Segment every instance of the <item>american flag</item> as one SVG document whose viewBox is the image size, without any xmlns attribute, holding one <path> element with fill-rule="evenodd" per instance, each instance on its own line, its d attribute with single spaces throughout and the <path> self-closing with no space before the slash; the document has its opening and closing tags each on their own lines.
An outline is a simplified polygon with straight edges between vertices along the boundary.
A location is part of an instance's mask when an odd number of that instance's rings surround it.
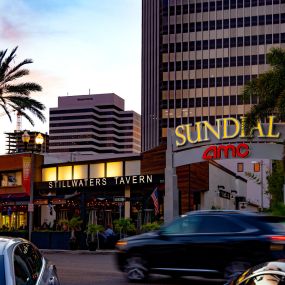
<svg viewBox="0 0 285 285">
<path fill-rule="evenodd" d="M 158 188 L 156 187 L 152 193 L 151 196 L 152 199 L 154 204 L 155 215 L 158 215 L 159 213 L 159 209 L 158 194 Z"/>
</svg>

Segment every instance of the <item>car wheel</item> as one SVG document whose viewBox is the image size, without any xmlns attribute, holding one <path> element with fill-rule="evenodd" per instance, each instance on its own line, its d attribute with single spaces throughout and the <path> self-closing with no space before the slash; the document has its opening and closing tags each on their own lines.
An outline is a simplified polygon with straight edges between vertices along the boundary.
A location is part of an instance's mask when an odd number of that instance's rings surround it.
<svg viewBox="0 0 285 285">
<path fill-rule="evenodd" d="M 235 277 L 242 273 L 246 270 L 251 266 L 250 263 L 241 261 L 234 261 L 232 262 L 231 262 L 225 267 L 224 272 L 224 278 L 228 280 L 232 280 Z"/>
<path fill-rule="evenodd" d="M 128 281 L 132 282 L 139 281 L 143 281 L 147 279 L 148 275 L 147 263 L 146 262 L 141 256 L 132 256 L 128 258 L 125 266 L 125 270 Z"/>
</svg>

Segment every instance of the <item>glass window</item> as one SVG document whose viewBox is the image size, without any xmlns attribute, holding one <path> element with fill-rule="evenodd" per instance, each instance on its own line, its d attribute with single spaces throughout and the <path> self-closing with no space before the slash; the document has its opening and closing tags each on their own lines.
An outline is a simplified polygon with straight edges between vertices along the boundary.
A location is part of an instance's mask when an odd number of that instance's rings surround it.
<svg viewBox="0 0 285 285">
<path fill-rule="evenodd" d="M 18 171 L 19 172 L 1 172 L 0 175 L 0 185 L 1 187 L 18 186 L 22 185 L 22 172 Z"/>
<path fill-rule="evenodd" d="M 240 232 L 244 230 L 240 225 L 230 220 L 225 217 L 215 216 L 203 216 L 202 218 L 201 216 L 201 221 L 199 224 L 198 233 L 219 233 L 236 232 Z"/>
<path fill-rule="evenodd" d="M 73 179 L 87 179 L 88 177 L 88 165 L 74 165 L 73 174 Z"/>
<path fill-rule="evenodd" d="M 244 170 L 244 164 L 242 163 L 237 163 L 237 172 L 243 172 Z"/>
<path fill-rule="evenodd" d="M 108 162 L 107 165 L 107 170 L 106 177 L 112 177 L 123 176 L 123 162 L 121 161 L 117 162 Z"/>
<path fill-rule="evenodd" d="M 71 180 L 72 178 L 72 166 L 62 166 L 58 167 L 58 180 Z"/>
<path fill-rule="evenodd" d="M 203 5 L 203 12 L 208 12 L 208 2 L 204 2 Z"/>
<path fill-rule="evenodd" d="M 165 227 L 162 228 L 162 233 L 166 235 L 174 235 L 187 234 L 196 233 L 200 222 L 200 217 L 196 216 L 188 216 L 180 218 L 179 218 L 174 221 L 169 225 Z"/>
<path fill-rule="evenodd" d="M 105 177 L 105 163 L 99 163 L 97 164 L 91 164 L 90 167 L 90 178 L 101 178 Z"/>
<path fill-rule="evenodd" d="M 16 247 L 14 253 L 14 271 L 15 275 L 16 285 L 24 285 L 28 284 L 32 285 L 36 284 L 42 268 L 42 257 L 38 250 L 31 245 L 26 243 L 25 244 L 21 244 Z"/>
<path fill-rule="evenodd" d="M 260 163 L 258 162 L 254 162 L 256 163 L 253 163 L 254 172 L 260 172 Z"/>
</svg>

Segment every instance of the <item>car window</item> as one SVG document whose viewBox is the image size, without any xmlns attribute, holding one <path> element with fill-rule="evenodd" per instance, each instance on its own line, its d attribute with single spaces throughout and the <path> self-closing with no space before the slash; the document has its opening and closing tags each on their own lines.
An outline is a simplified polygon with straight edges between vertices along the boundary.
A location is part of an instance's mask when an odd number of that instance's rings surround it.
<svg viewBox="0 0 285 285">
<path fill-rule="evenodd" d="M 37 282 L 42 266 L 42 257 L 38 250 L 34 248 L 31 244 L 24 243 L 19 245 L 15 248 L 14 255 L 14 269 L 15 275 L 16 285 L 33 285 Z"/>
<path fill-rule="evenodd" d="M 199 224 L 200 218 L 199 216 L 186 216 L 176 220 L 169 225 L 163 228 L 163 233 L 167 235 L 176 234 L 186 234 L 195 233 L 197 230 Z"/>
<path fill-rule="evenodd" d="M 281 217 L 267 216 L 263 216 L 259 218 L 260 221 L 267 224 L 273 231 L 274 232 L 285 232 L 285 219 Z"/>
<path fill-rule="evenodd" d="M 234 221 L 227 218 L 228 217 L 216 216 L 203 216 L 199 225 L 199 227 L 197 231 L 200 233 L 225 233 L 236 232 L 240 232 L 244 230 L 245 229 Z"/>
</svg>

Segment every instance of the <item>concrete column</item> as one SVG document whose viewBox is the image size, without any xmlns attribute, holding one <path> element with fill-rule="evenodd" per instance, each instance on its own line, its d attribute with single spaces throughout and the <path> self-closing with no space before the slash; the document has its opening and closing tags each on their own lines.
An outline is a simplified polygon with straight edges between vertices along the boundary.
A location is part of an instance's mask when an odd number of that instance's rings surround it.
<svg viewBox="0 0 285 285">
<path fill-rule="evenodd" d="M 126 218 L 130 218 L 130 201 L 125 201 L 125 213 L 124 217 Z M 128 185 L 126 186 L 125 187 L 125 196 L 126 200 L 128 198 L 130 198 L 130 186 Z"/>
<path fill-rule="evenodd" d="M 164 222 L 166 223 L 170 222 L 176 217 L 179 215 L 179 199 L 177 181 L 176 169 L 173 165 L 173 148 L 172 133 L 170 129 L 168 129 L 167 140 L 166 160 L 165 177 L 165 186 L 164 209 Z"/>
</svg>

